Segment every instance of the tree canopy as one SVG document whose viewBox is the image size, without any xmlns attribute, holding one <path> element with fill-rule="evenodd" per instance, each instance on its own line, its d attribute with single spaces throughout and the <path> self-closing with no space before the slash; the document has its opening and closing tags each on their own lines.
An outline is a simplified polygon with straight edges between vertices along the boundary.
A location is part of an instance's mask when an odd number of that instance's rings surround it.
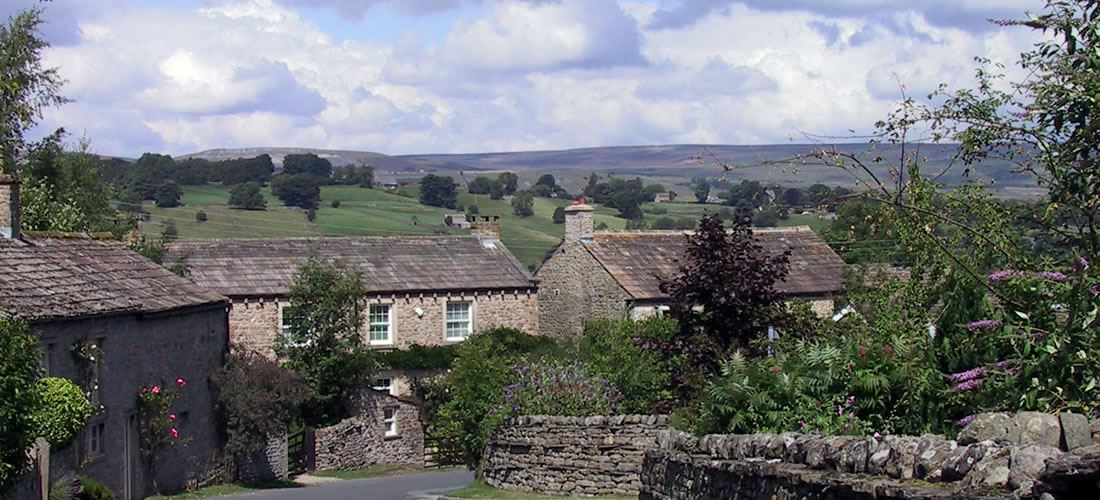
<svg viewBox="0 0 1100 500">
<path fill-rule="evenodd" d="M 228 204 L 230 208 L 250 210 L 264 210 L 266 207 L 266 201 L 262 195 L 260 185 L 254 182 L 250 182 L 237 185 L 231 189 Z"/>
<path fill-rule="evenodd" d="M 428 174 L 421 179 L 420 184 L 420 194 L 419 199 L 421 204 L 446 208 L 456 208 L 457 202 L 456 184 L 452 178 L 448 176 L 440 176 L 433 174 Z"/>
</svg>

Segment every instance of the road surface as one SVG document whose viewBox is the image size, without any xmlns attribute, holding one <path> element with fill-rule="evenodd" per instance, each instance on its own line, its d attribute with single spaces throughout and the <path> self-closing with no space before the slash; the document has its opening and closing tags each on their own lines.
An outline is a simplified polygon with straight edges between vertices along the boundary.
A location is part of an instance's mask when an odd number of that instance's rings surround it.
<svg viewBox="0 0 1100 500">
<path fill-rule="evenodd" d="M 439 471 L 363 479 L 334 481 L 306 487 L 263 490 L 218 497 L 221 500 L 386 500 L 432 499 L 470 484 L 474 479 L 473 472 L 464 470 Z"/>
</svg>

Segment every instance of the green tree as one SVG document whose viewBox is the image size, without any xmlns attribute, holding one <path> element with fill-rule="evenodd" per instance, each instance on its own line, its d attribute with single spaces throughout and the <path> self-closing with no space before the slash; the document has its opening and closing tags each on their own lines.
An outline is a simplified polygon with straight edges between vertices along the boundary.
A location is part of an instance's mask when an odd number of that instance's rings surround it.
<svg viewBox="0 0 1100 500">
<path fill-rule="evenodd" d="M 306 209 L 316 209 L 320 200 L 320 185 L 319 178 L 313 175 L 305 174 L 298 174 L 292 175 L 280 174 L 272 178 L 271 188 L 272 194 L 281 200 L 285 206 L 295 206 Z"/>
<path fill-rule="evenodd" d="M 58 93 L 64 82 L 56 68 L 43 68 L 42 53 L 49 45 L 41 36 L 39 29 L 43 23 L 41 7 L 19 11 L 0 26 L 0 173 L 17 175 L 17 160 L 25 151 L 24 134 L 38 123 L 45 109 L 69 102 Z"/>
<path fill-rule="evenodd" d="M 538 179 L 535 184 L 535 186 L 546 186 L 552 189 L 557 187 L 556 178 L 551 174 L 542 174 Z"/>
<path fill-rule="evenodd" d="M 534 209 L 533 207 L 534 201 L 533 197 L 529 191 L 524 191 L 518 192 L 513 196 L 511 203 L 512 209 L 514 214 L 520 217 L 528 217 L 534 215 Z"/>
<path fill-rule="evenodd" d="M 479 176 L 468 184 L 468 192 L 471 194 L 489 194 L 493 180 L 488 177 L 483 176 Z"/>
<path fill-rule="evenodd" d="M 815 204 L 819 204 L 828 201 L 832 195 L 832 189 L 825 185 L 819 183 L 809 186 L 804 194 L 807 202 Z"/>
<path fill-rule="evenodd" d="M 802 191 L 798 188 L 792 187 L 784 190 L 782 196 L 782 202 L 788 206 L 795 207 L 800 206 L 802 201 Z"/>
<path fill-rule="evenodd" d="M 35 389 L 38 393 L 39 408 L 32 414 L 35 430 L 33 435 L 43 437 L 53 446 L 60 447 L 70 442 L 92 415 L 92 406 L 80 387 L 68 379 L 56 377 L 44 377 L 36 382 Z"/>
<path fill-rule="evenodd" d="M 552 222 L 556 224 L 563 224 L 566 218 L 566 214 L 564 208 L 559 206 L 555 208 L 552 217 Z"/>
<path fill-rule="evenodd" d="M 0 426 L 3 430 L 0 434 L 0 495 L 6 495 L 29 465 L 25 451 L 36 437 L 35 411 L 40 407 L 40 392 L 34 389 L 40 371 L 38 345 L 27 324 L 21 321 L 0 317 L 0 352 L 5 353 L 0 358 Z"/>
<path fill-rule="evenodd" d="M 228 204 L 230 208 L 250 210 L 262 210 L 266 209 L 266 201 L 261 192 L 260 184 L 253 182 L 235 185 L 231 190 Z"/>
<path fill-rule="evenodd" d="M 419 200 L 421 204 L 432 206 L 447 208 L 455 208 L 457 204 L 456 184 L 450 176 L 440 176 L 433 174 L 428 174 L 421 179 L 420 184 L 420 195 Z"/>
<path fill-rule="evenodd" d="M 157 208 L 170 208 L 180 206 L 180 201 L 183 193 L 179 185 L 172 181 L 161 183 L 157 188 L 154 197 Z"/>
<path fill-rule="evenodd" d="M 490 184 L 489 190 L 490 198 L 494 200 L 502 200 L 506 193 L 506 190 L 504 184 L 498 180 L 493 180 Z"/>
<path fill-rule="evenodd" d="M 758 210 L 753 213 L 752 222 L 755 227 L 774 227 L 778 224 L 779 218 L 779 214 L 774 206 L 769 205 Z"/>
<path fill-rule="evenodd" d="M 333 170 L 332 164 L 326 159 L 311 153 L 305 154 L 289 154 L 284 157 L 283 164 L 283 174 L 290 175 L 310 175 L 318 177 L 326 181 L 332 176 Z"/>
<path fill-rule="evenodd" d="M 705 178 L 701 178 L 695 181 L 693 188 L 694 195 L 698 203 L 706 203 L 709 197 L 711 188 L 709 183 Z"/>
<path fill-rule="evenodd" d="M 347 267 L 341 262 L 326 262 L 312 254 L 296 273 L 289 294 L 290 307 L 283 312 L 288 327 L 284 335 L 277 338 L 275 352 L 288 369 L 298 374 L 314 393 L 303 405 L 302 418 L 309 426 L 320 427 L 334 424 L 350 414 L 351 405 L 365 387 L 369 387 L 370 377 L 374 369 L 374 359 L 361 336 L 362 318 L 360 306 L 366 294 L 360 273 Z"/>
<path fill-rule="evenodd" d="M 518 188 L 518 177 L 516 174 L 509 172 L 504 172 L 499 174 L 497 179 L 503 186 L 505 195 L 511 195 L 515 193 Z"/>
</svg>

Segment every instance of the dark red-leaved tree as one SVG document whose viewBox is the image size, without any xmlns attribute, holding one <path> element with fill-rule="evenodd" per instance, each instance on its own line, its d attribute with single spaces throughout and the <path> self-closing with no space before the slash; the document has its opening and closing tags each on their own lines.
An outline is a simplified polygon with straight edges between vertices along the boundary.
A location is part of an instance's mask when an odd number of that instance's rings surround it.
<svg viewBox="0 0 1100 500">
<path fill-rule="evenodd" d="M 729 230 L 717 216 L 709 215 L 702 218 L 695 233 L 687 236 L 688 246 L 680 261 L 679 275 L 670 281 L 663 281 L 660 288 L 670 296 L 670 315 L 680 323 L 679 335 L 661 348 L 667 353 L 690 361 L 691 367 L 703 376 L 713 373 L 722 361 L 736 349 L 749 347 L 750 342 L 765 335 L 768 326 L 777 325 L 785 315 L 785 305 L 775 285 L 787 276 L 789 265 L 789 250 L 773 256 L 764 250 L 754 236 L 750 223 L 744 217 L 735 217 Z"/>
</svg>

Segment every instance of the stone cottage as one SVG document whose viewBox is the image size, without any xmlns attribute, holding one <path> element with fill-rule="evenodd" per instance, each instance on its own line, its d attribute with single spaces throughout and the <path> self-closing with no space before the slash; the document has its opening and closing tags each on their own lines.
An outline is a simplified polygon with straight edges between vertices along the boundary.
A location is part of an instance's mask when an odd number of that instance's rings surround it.
<svg viewBox="0 0 1100 500">
<path fill-rule="evenodd" d="M 51 476 L 55 478 L 70 470 L 104 483 L 121 499 L 146 498 L 155 482 L 162 491 L 175 491 L 203 480 L 217 467 L 221 440 L 214 411 L 214 398 L 206 381 L 223 362 L 228 340 L 227 299 L 175 275 L 116 241 L 86 237 L 33 237 L 19 231 L 18 183 L 0 178 L 0 309 L 0 315 L 25 320 L 39 337 L 42 350 L 42 370 L 46 375 L 69 378 L 86 390 L 96 410 L 74 442 L 52 447 L 50 455 Z M 151 470 L 143 461 L 140 447 L 137 397 L 140 387 L 164 383 L 175 385 L 180 377 L 186 382 L 172 408 L 181 445 L 165 448 Z M 25 484 L 22 493 L 30 492 Z"/>
<path fill-rule="evenodd" d="M 651 231 L 595 232 L 593 228 L 593 208 L 584 204 L 576 204 L 566 208 L 565 236 L 562 243 L 536 273 L 540 283 L 540 327 L 542 333 L 550 335 L 580 335 L 587 320 L 628 316 L 637 319 L 660 313 L 667 308 L 668 297 L 660 289 L 660 280 L 674 277 L 679 268 L 678 261 L 686 247 L 686 231 Z M 834 298 L 843 291 L 845 263 L 821 238 L 806 226 L 788 228 L 754 228 L 755 235 L 766 251 L 778 253 L 786 249 L 791 251 L 789 276 L 777 287 L 790 298 L 808 301 L 819 316 L 832 315 Z"/>
<path fill-rule="evenodd" d="M 480 216 L 471 236 L 282 238 L 278 239 L 233 239 L 177 241 L 170 246 L 172 258 L 183 257 L 194 283 L 230 297 L 230 342 L 270 355 L 276 338 L 282 332 L 285 309 L 289 306 L 287 296 L 296 271 L 312 251 L 324 259 L 337 259 L 361 271 L 368 296 L 361 308 L 364 316 L 362 338 L 374 348 L 386 350 L 410 347 L 413 343 L 426 346 L 458 343 L 485 327 L 502 326 L 538 333 L 538 282 L 499 240 L 495 218 Z M 397 395 L 408 395 L 409 373 L 382 373 L 374 386 Z"/>
</svg>

